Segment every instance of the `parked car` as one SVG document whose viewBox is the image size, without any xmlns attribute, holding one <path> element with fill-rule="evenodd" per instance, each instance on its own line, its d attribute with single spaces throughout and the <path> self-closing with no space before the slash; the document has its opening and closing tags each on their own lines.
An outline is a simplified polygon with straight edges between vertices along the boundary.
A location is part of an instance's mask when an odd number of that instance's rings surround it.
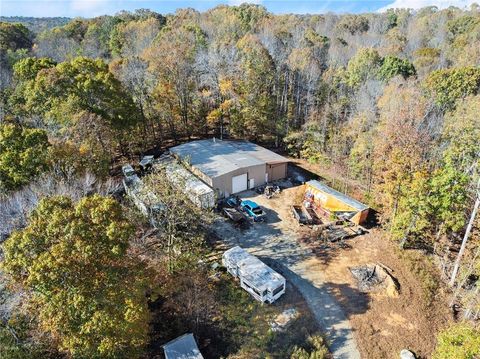
<svg viewBox="0 0 480 359">
<path fill-rule="evenodd" d="M 134 168 L 129 164 L 125 164 L 127 165 L 122 166 L 122 172 L 125 177 L 125 178 L 129 178 L 134 176 L 135 175 L 136 175 Z"/>
<path fill-rule="evenodd" d="M 226 201 L 226 203 L 229 207 L 234 208 L 239 207 L 242 201 L 239 197 L 235 195 L 231 195 Z"/>
<path fill-rule="evenodd" d="M 146 172 L 151 169 L 154 161 L 154 156 L 152 155 L 145 155 L 141 160 L 139 164 L 143 172 Z"/>
<path fill-rule="evenodd" d="M 243 200 L 240 205 L 242 210 L 250 217 L 256 222 L 263 221 L 265 220 L 266 213 L 264 211 L 259 205 L 254 202 L 250 200 Z"/>
<path fill-rule="evenodd" d="M 225 207 L 224 206 L 223 211 L 224 216 L 228 218 L 235 223 L 239 223 L 245 220 L 245 218 L 243 214 L 236 209 L 234 208 Z"/>
</svg>

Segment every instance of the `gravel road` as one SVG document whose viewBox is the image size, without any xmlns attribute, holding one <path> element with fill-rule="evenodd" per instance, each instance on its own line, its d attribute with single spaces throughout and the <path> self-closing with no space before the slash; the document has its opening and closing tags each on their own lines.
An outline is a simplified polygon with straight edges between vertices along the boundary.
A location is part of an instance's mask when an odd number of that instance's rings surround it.
<svg viewBox="0 0 480 359">
<path fill-rule="evenodd" d="M 240 230 L 233 227 L 228 221 L 219 219 L 214 226 L 216 234 L 223 239 L 226 245 L 233 246 L 238 245 L 246 249 L 251 253 L 258 256 L 278 271 L 301 292 L 329 343 L 329 347 L 335 359 L 356 359 L 360 357 L 350 324 L 342 309 L 323 278 L 320 269 L 320 262 L 310 250 L 304 247 L 297 242 L 294 228 L 285 228 L 285 224 L 274 209 L 268 209 L 269 202 L 263 197 L 257 196 L 252 192 L 247 193 L 243 197 L 252 199 L 267 209 L 267 223 L 254 223 L 248 229 Z"/>
</svg>

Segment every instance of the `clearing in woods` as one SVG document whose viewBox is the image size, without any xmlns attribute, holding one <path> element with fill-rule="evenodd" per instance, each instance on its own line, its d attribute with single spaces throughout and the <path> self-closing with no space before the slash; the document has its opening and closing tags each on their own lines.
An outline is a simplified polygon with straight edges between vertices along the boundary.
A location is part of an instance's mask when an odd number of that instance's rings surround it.
<svg viewBox="0 0 480 359">
<path fill-rule="evenodd" d="M 333 297 L 335 306 L 339 306 L 343 311 L 340 316 L 345 316 L 345 337 L 341 340 L 333 339 L 339 347 L 332 348 L 335 357 L 348 357 L 359 352 L 363 358 L 398 358 L 400 351 L 405 348 L 410 349 L 421 358 L 429 357 L 434 349 L 436 332 L 446 324 L 450 316 L 444 293 L 440 286 L 428 287 L 421 281 L 430 279 L 418 274 L 420 267 L 422 273 L 434 274 L 424 256 L 414 252 L 400 252 L 392 242 L 387 239 L 382 230 L 373 228 L 369 233 L 347 241 L 349 248 L 341 248 L 337 245 L 324 243 L 313 239 L 308 228 L 299 226 L 291 215 L 291 205 L 299 202 L 302 198 L 303 186 L 286 188 L 279 196 L 269 199 L 249 191 L 244 196 L 256 201 L 267 210 L 267 223 L 254 223 L 249 229 L 242 231 L 234 229 L 226 222 L 219 224 L 219 237 L 230 240 L 232 245 L 238 245 L 248 248 L 258 255 L 273 259 L 276 264 L 287 270 L 286 277 L 298 285 L 293 279 L 297 277 L 303 283 L 313 283 L 318 290 L 311 291 L 312 298 L 308 298 L 309 292 L 300 290 L 308 302 L 323 293 L 327 299 Z M 392 273 L 400 285 L 400 294 L 396 297 L 389 297 L 383 292 L 364 293 L 359 290 L 349 268 L 372 263 L 380 263 L 392 269 Z M 288 276 L 288 269 L 297 272 L 294 276 Z M 325 313 L 329 313 L 329 308 L 324 308 Z"/>
</svg>

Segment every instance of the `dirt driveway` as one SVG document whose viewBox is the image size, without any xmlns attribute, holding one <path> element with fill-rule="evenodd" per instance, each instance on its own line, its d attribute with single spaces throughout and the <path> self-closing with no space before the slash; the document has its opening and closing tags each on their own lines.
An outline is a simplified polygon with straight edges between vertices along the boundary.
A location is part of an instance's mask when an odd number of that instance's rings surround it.
<svg viewBox="0 0 480 359">
<path fill-rule="evenodd" d="M 236 229 L 227 220 L 218 219 L 214 227 L 217 235 L 231 246 L 239 245 L 265 260 L 269 264 L 285 276 L 287 280 L 294 284 L 302 294 L 326 337 L 329 342 L 329 346 L 334 358 L 345 359 L 352 359 L 361 358 L 349 321 L 333 293 L 337 288 L 328 284 L 322 273 L 322 263 L 310 249 L 299 244 L 297 240 L 297 226 L 288 213 L 288 205 L 284 202 L 286 198 L 291 199 L 298 195 L 298 188 L 288 188 L 280 197 L 269 200 L 251 191 L 243 193 L 242 198 L 252 199 L 265 208 L 267 213 L 267 223 L 254 223 L 248 229 L 242 230 Z"/>
</svg>

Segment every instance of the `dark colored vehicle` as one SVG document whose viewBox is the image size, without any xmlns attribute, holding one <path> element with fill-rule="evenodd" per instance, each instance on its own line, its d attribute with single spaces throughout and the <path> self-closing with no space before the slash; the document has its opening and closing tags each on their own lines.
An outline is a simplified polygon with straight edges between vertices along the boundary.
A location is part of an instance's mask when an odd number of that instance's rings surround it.
<svg viewBox="0 0 480 359">
<path fill-rule="evenodd" d="M 245 200 L 240 203 L 241 208 L 248 216 L 252 218 L 255 222 L 264 221 L 266 215 L 262 208 L 259 205 L 252 201 L 248 200 Z"/>
<path fill-rule="evenodd" d="M 234 195 L 233 195 L 229 197 L 226 202 L 227 205 L 233 208 L 239 207 L 242 201 L 238 196 Z"/>
<path fill-rule="evenodd" d="M 224 209 L 223 207 L 223 212 L 224 216 L 228 218 L 234 222 L 235 223 L 239 223 L 245 220 L 245 218 L 243 214 L 236 209 L 235 208 L 231 208 L 225 207 Z"/>
</svg>

